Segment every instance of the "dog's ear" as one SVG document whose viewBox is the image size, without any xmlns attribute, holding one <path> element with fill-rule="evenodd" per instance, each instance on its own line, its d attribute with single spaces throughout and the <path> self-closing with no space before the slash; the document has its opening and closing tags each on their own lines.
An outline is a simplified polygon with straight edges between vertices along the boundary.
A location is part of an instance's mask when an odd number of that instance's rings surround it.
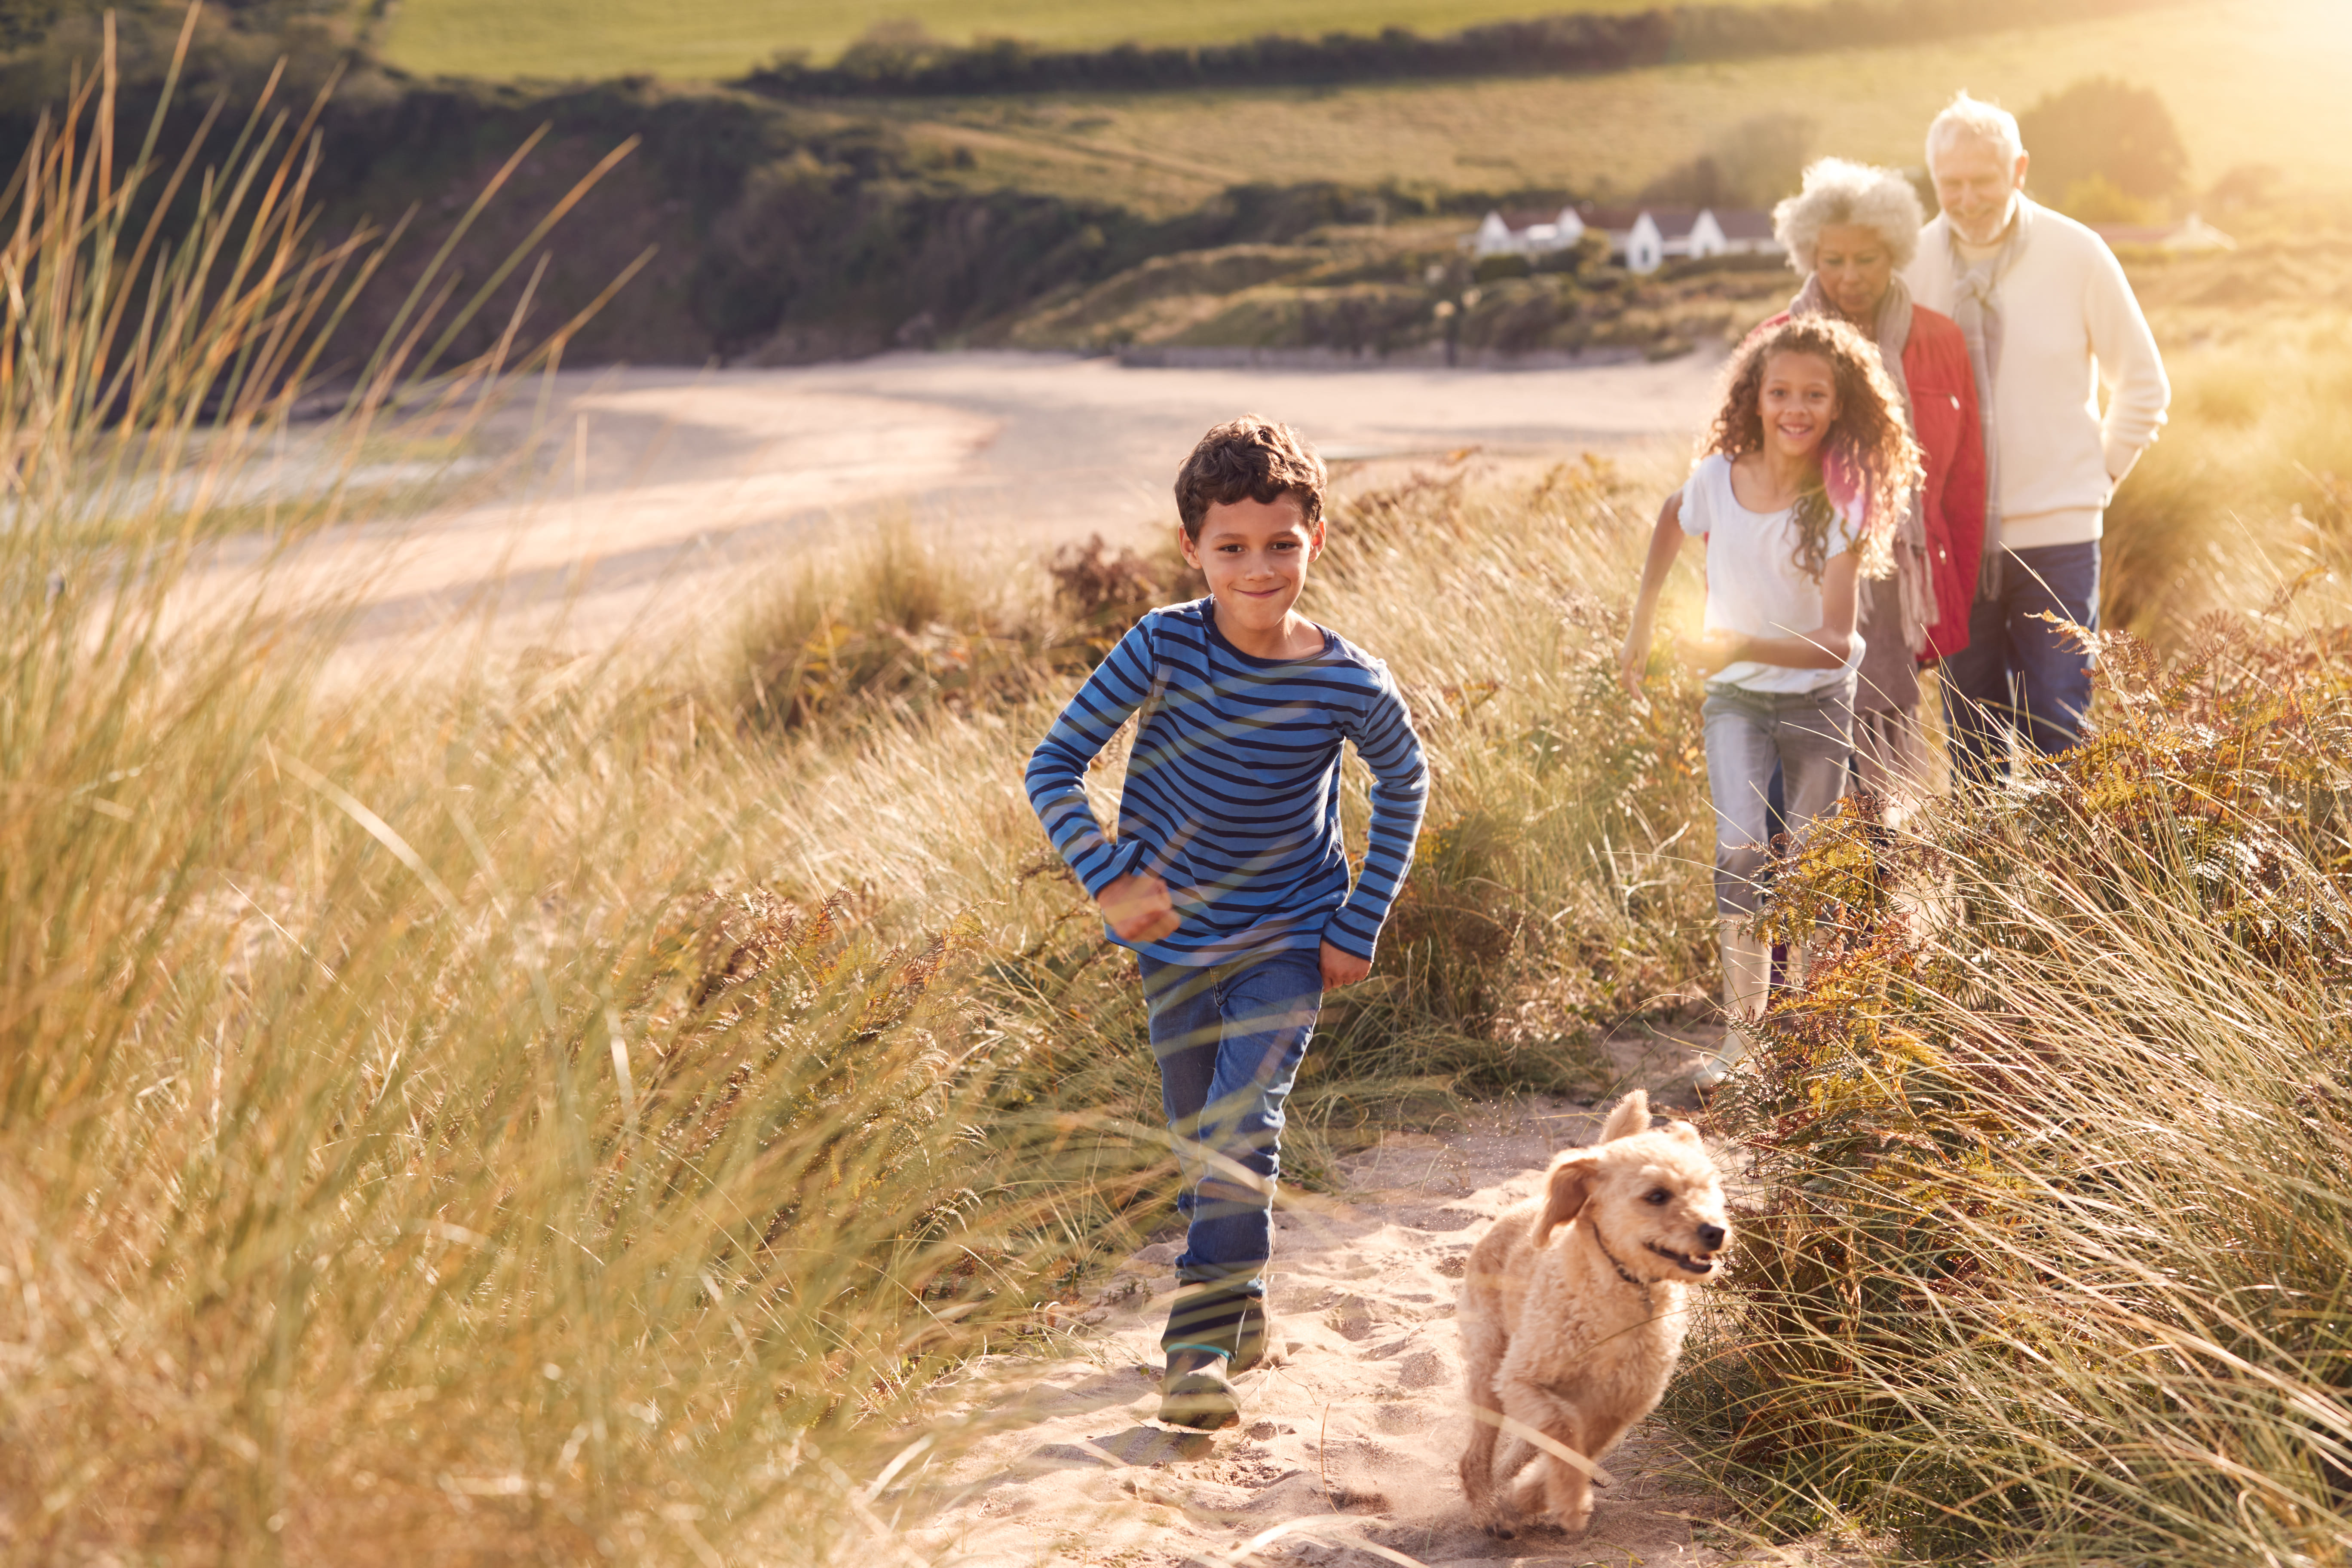
<svg viewBox="0 0 2352 1568">
<path fill-rule="evenodd" d="M 1649 1131 L 1651 1114 L 1645 1089 L 1636 1089 L 1626 1095 L 1612 1110 L 1604 1124 L 1598 1142 L 1604 1142 Z"/>
<path fill-rule="evenodd" d="M 1705 1147 L 1703 1138 L 1693 1124 L 1685 1121 L 1676 1120 L 1670 1121 L 1664 1131 L 1675 1138 L 1699 1147 Z"/>
<path fill-rule="evenodd" d="M 1536 1227 L 1535 1241 L 1538 1247 L 1547 1244 L 1554 1228 L 1575 1219 L 1586 1205 L 1591 1184 L 1599 1173 L 1600 1157 L 1588 1149 L 1564 1154 L 1557 1160 L 1548 1179 L 1546 1205 Z"/>
</svg>

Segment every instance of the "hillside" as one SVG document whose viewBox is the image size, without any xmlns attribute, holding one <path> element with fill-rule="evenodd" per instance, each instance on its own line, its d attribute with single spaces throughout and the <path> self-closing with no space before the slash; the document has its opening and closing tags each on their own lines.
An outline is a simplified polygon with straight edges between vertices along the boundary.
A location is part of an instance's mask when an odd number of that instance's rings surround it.
<svg viewBox="0 0 2352 1568">
<path fill-rule="evenodd" d="M 1605 75 L 1196 93 L 1065 93 L 1036 100 L 971 99 L 895 104 L 897 123 L 913 144 L 937 148 L 957 181 L 1089 195 L 1165 212 L 1193 205 L 1228 184 L 1327 181 L 1367 186 L 1393 182 L 1423 191 L 1547 190 L 1629 194 L 1762 117 L 1798 121 L 1811 149 L 1902 165 L 1918 163 L 1925 124 L 1958 87 L 2020 109 L 2085 75 L 2110 74 L 2156 89 L 2179 121 L 2200 186 L 2249 163 L 2276 165 L 2294 183 L 2332 189 L 2352 181 L 2352 104 L 2338 89 L 2352 66 L 2352 12 L 2328 0 L 2204 0 L 2145 17 L 2060 22 L 1921 45 L 1825 49 L 1803 57 L 1664 66 Z"/>
<path fill-rule="evenodd" d="M 956 45 L 1010 36 L 1060 48 L 1097 48 L 1131 42 L 1150 46 L 1218 43 L 1274 33 L 1316 37 L 1330 32 L 1376 33 L 1394 26 L 1432 33 L 1526 16 L 1532 10 L 1622 12 L 1643 10 L 1649 0 L 1151 0 L 1109 7 L 1088 0 L 748 0 L 706 10 L 690 28 L 679 26 L 677 8 L 660 0 L 604 0 L 586 5 L 558 0 L 503 0 L 492 7 L 473 0 L 404 0 L 379 35 L 385 59 L 406 70 L 496 79 L 593 78 L 644 73 L 677 79 L 720 79 L 767 65 L 781 56 L 800 55 L 830 65 L 862 37 L 926 36 Z"/>
<path fill-rule="evenodd" d="M 358 304 L 346 338 L 362 343 L 388 324 L 406 287 L 514 153 L 545 129 L 457 252 L 478 278 L 615 147 L 633 149 L 571 213 L 534 296 L 545 321 L 580 311 L 631 266 L 644 268 L 571 344 L 574 362 L 791 363 L 909 345 L 1332 347 L 1384 352 L 1432 343 L 1440 298 L 1466 304 L 1460 341 L 1472 349 L 1672 349 L 1761 311 L 1781 285 L 1769 272 L 1634 286 L 1605 268 L 1569 285 L 1470 276 L 1455 245 L 1486 207 L 1634 195 L 1704 157 L 1738 166 L 1741 199 L 1767 205 L 1809 154 L 1830 151 L 1908 163 L 1934 106 L 1960 84 L 2018 104 L 2101 70 L 2154 87 L 2179 120 L 2200 192 L 2255 162 L 2279 164 L 2280 189 L 2326 194 L 2352 178 L 2352 111 L 2334 87 L 2352 62 L 2352 22 L 2326 0 L 2199 0 L 2139 15 L 2011 28 L 1965 39 L 1653 67 L 1603 74 L 1199 91 L 829 99 L 630 82 L 562 88 L 423 80 L 361 56 L 320 124 L 322 235 L 413 219 L 383 283 Z M 352 39 L 333 5 L 285 3 L 210 14 L 167 146 L 193 134 L 213 94 L 231 125 L 251 111 L 277 48 L 295 58 L 270 112 L 303 105 Z M 0 60 L 0 141 L 13 160 L 96 37 L 88 16 L 71 16 Z M 152 84 L 169 51 L 169 5 L 122 20 L 121 55 Z M 524 285 L 509 277 L 451 352 L 478 352 Z M 152 86 L 125 89 L 123 123 L 141 123 Z M 1281 248 L 1288 259 L 1231 261 L 1234 247 Z"/>
</svg>

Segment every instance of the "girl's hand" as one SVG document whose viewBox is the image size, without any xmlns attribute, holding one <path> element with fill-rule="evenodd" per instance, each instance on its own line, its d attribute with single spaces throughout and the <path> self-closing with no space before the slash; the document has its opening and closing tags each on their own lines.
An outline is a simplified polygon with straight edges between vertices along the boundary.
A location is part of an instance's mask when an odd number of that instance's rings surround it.
<svg viewBox="0 0 2352 1568">
<path fill-rule="evenodd" d="M 1106 921 L 1119 938 L 1128 942 L 1159 940 L 1177 931 L 1181 921 L 1173 909 L 1166 883 L 1159 876 L 1129 874 L 1106 885 L 1097 901 Z"/>
<path fill-rule="evenodd" d="M 1651 638 L 1647 627 L 1636 626 L 1628 636 L 1621 649 L 1618 664 L 1621 683 L 1631 695 L 1638 699 L 1643 695 L 1643 688 Z"/>
<path fill-rule="evenodd" d="M 1370 961 L 1356 957 L 1337 948 L 1327 940 L 1320 944 L 1318 956 L 1324 991 L 1328 992 L 1358 983 L 1368 977 L 1372 966 Z"/>
<path fill-rule="evenodd" d="M 1680 656 L 1704 677 L 1710 677 L 1745 658 L 1748 638 L 1742 634 L 1719 629 L 1706 632 L 1697 638 L 1678 638 Z"/>
</svg>

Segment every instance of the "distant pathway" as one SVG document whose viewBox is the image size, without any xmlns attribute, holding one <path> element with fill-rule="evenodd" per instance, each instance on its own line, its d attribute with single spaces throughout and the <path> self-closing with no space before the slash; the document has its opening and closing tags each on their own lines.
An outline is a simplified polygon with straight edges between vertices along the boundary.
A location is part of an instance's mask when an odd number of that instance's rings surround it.
<svg viewBox="0 0 2352 1568">
<path fill-rule="evenodd" d="M 893 516 L 936 536 L 1027 551 L 1101 531 L 1118 541 L 1172 520 L 1167 487 L 1181 455 L 1210 423 L 1248 410 L 1292 421 L 1334 459 L 1409 458 L 1475 446 L 1505 459 L 1536 460 L 1681 437 L 1703 418 L 1715 371 L 1697 355 L 1661 363 L 1506 373 L 1412 369 L 1328 372 L 1122 367 L 1109 360 L 1006 353 L 903 353 L 856 363 L 775 370 L 565 371 L 550 385 L 526 384 L 488 421 L 461 465 L 454 498 L 415 521 L 350 527 L 304 548 L 287 578 L 309 591 L 365 580 L 356 638 L 368 663 L 438 643 L 451 615 L 494 599 L 497 643 L 548 642 L 584 653 L 639 631 L 710 619 L 751 580 L 812 551 L 860 541 Z M 227 591 L 253 563 L 232 544 L 217 561 L 208 592 Z"/>
</svg>

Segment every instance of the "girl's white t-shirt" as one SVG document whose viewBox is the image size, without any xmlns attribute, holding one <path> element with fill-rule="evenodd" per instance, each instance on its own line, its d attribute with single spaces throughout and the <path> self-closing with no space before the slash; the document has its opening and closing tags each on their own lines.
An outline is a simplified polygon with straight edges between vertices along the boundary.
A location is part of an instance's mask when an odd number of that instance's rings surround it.
<svg viewBox="0 0 2352 1568">
<path fill-rule="evenodd" d="M 1795 563 L 1797 535 L 1792 507 L 1767 514 L 1751 511 L 1738 501 L 1732 486 L 1730 459 L 1718 452 L 1699 461 L 1682 492 L 1680 522 L 1685 533 L 1706 538 L 1705 628 L 1760 637 L 1804 636 L 1823 625 L 1822 587 Z M 1758 692 L 1793 693 L 1811 691 L 1852 678 L 1864 653 L 1864 639 L 1857 628 L 1844 666 L 1831 669 L 1800 668 L 1744 660 L 1731 664 L 1707 680 L 1708 687 L 1735 687 Z M 1854 549 L 1863 533 L 1860 518 L 1846 508 L 1834 509 L 1826 558 Z"/>
</svg>

